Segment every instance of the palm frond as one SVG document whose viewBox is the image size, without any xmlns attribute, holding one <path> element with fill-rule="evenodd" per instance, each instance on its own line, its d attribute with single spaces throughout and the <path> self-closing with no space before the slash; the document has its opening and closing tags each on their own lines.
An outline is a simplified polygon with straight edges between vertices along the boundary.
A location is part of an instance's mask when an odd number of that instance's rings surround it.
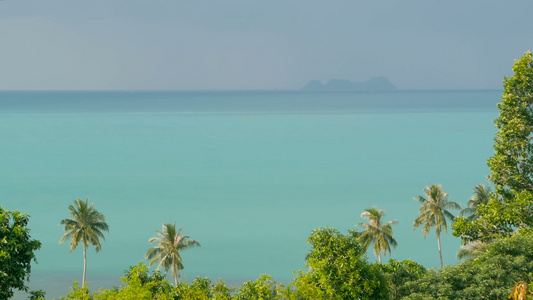
<svg viewBox="0 0 533 300">
<path fill-rule="evenodd" d="M 99 239 L 105 240 L 105 237 L 101 231 L 109 231 L 109 226 L 105 223 L 103 215 L 96 211 L 93 204 L 88 205 L 88 199 L 84 200 L 78 199 L 74 201 L 74 205 L 69 205 L 68 208 L 72 219 L 64 219 L 60 221 L 60 225 L 64 225 L 65 233 L 60 240 L 60 244 L 68 240 L 72 240 L 70 247 L 70 251 L 74 251 L 80 242 L 86 247 L 90 244 L 95 246 L 98 253 L 101 249 L 101 244 Z"/>
<path fill-rule="evenodd" d="M 364 248 L 367 249 L 374 243 L 373 251 L 376 256 L 380 259 L 382 251 L 383 252 L 391 254 L 391 246 L 396 247 L 397 244 L 392 233 L 392 225 L 397 223 L 397 220 L 390 221 L 382 225 L 382 219 L 385 215 L 385 211 L 374 207 L 365 210 L 361 213 L 361 217 L 368 220 L 368 223 L 359 223 L 355 226 L 363 227 L 363 231 L 358 238 L 359 241 Z"/>
<path fill-rule="evenodd" d="M 459 214 L 459 216 L 463 216 L 468 217 L 476 213 L 476 208 L 472 207 L 468 207 L 463 209 L 462 209 Z"/>
<path fill-rule="evenodd" d="M 465 245 L 461 245 L 461 246 L 457 253 L 457 258 L 463 260 L 463 259 L 468 260 L 476 258 L 479 255 L 485 251 L 488 245 L 488 243 L 483 242 L 479 241 L 475 241 Z"/>
<path fill-rule="evenodd" d="M 183 245 L 184 246 L 180 249 L 185 249 L 193 247 L 199 247 L 201 246 L 199 242 L 195 240 L 187 240 L 182 243 Z"/>
<path fill-rule="evenodd" d="M 155 244 L 155 246 L 149 249 L 145 258 L 150 260 L 149 266 L 152 266 L 158 262 L 158 271 L 162 266 L 167 273 L 169 268 L 171 270 L 171 274 L 176 283 L 179 276 L 179 271 L 184 268 L 180 253 L 181 250 L 192 247 L 200 246 L 199 242 L 195 240 L 189 240 L 189 237 L 182 234 L 183 227 L 176 231 L 176 223 L 172 224 L 162 224 L 162 231 L 156 231 L 157 237 L 153 237 L 148 240 L 150 244 Z"/>
<path fill-rule="evenodd" d="M 427 201 L 424 197 L 420 196 L 417 196 L 413 198 L 418 201 L 418 202 L 422 204 L 426 202 Z"/>
<path fill-rule="evenodd" d="M 59 244 L 61 244 L 66 241 L 72 239 L 73 236 L 75 232 L 73 231 L 67 231 L 61 238 L 59 242 Z"/>
<path fill-rule="evenodd" d="M 440 246 L 440 235 L 443 229 L 447 233 L 447 220 L 453 221 L 455 216 L 447 209 L 461 209 L 461 207 L 458 203 L 449 201 L 449 195 L 445 193 L 440 184 L 432 184 L 424 188 L 424 193 L 426 197 L 420 196 L 413 197 L 421 203 L 419 210 L 419 215 L 413 222 L 413 228 L 415 229 L 423 225 L 422 233 L 425 238 L 426 236 L 432 228 L 435 228 L 435 233 Z M 441 255 L 441 267 L 443 266 L 442 257 Z"/>
<path fill-rule="evenodd" d="M 448 201 L 448 202 L 443 203 L 442 208 L 445 209 L 451 209 L 460 210 L 462 208 L 460 204 L 455 202 Z"/>
</svg>

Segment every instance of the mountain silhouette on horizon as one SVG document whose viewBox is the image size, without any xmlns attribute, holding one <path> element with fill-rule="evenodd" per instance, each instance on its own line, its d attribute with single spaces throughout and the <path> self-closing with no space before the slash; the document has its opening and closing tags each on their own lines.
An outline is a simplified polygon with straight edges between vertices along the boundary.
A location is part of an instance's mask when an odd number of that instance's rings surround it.
<svg viewBox="0 0 533 300">
<path fill-rule="evenodd" d="M 342 91 L 365 92 L 390 91 L 398 90 L 387 78 L 381 76 L 370 79 L 365 82 L 353 82 L 348 80 L 340 79 L 334 79 L 330 80 L 325 84 L 318 80 L 313 80 L 300 89 L 303 91 Z"/>
</svg>

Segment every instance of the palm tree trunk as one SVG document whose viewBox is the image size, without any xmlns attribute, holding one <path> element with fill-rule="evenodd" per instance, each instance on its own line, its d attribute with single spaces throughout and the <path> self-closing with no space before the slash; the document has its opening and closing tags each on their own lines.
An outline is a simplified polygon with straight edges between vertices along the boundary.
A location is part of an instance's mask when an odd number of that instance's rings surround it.
<svg viewBox="0 0 533 300">
<path fill-rule="evenodd" d="M 86 253 L 87 248 L 88 247 L 84 246 L 83 254 L 84 258 L 84 268 L 83 273 L 82 286 L 84 286 L 85 285 L 86 277 L 87 258 Z"/>
<path fill-rule="evenodd" d="M 378 261 L 381 265 L 381 251 L 378 256 Z"/>
<path fill-rule="evenodd" d="M 171 269 L 171 273 L 174 279 L 175 286 L 177 287 L 178 271 L 175 262 L 175 257 L 176 256 L 172 255 L 172 262 Z"/>
<path fill-rule="evenodd" d="M 440 258 L 441 270 L 443 267 L 443 261 L 441 249 L 440 234 L 437 234 L 438 249 L 439 251 Z"/>
</svg>

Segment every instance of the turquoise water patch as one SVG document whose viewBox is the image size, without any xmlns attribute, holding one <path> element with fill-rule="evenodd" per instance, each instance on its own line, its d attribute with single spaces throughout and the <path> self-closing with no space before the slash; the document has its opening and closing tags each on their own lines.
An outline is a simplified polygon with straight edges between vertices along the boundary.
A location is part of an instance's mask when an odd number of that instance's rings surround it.
<svg viewBox="0 0 533 300">
<path fill-rule="evenodd" d="M 68 216 L 67 207 L 77 198 L 88 198 L 107 219 L 110 229 L 101 253 L 88 252 L 88 280 L 92 288 L 114 286 L 128 267 L 142 261 L 149 246 L 148 241 L 163 224 L 177 222 L 191 238 L 199 241 L 203 247 L 185 250 L 183 276 L 188 280 L 201 275 L 234 283 L 256 279 L 261 273 L 269 273 L 276 281 L 287 282 L 292 279 L 292 271 L 303 269 L 307 237 L 315 227 L 330 226 L 344 231 L 363 221 L 359 213 L 373 205 L 386 210 L 386 220 L 398 219 L 399 223 L 393 228 L 399 247 L 391 252 L 394 259 L 411 259 L 430 267 L 440 266 L 434 234 L 423 238 L 420 230 L 413 231 L 412 222 L 418 213 L 418 203 L 412 199 L 431 183 L 441 183 L 451 199 L 465 205 L 476 183 L 484 183 L 489 171 L 485 162 L 492 154 L 496 109 L 455 106 L 435 109 L 393 109 L 389 106 L 360 111 L 351 106 L 344 110 L 317 109 L 312 112 L 291 108 L 284 111 L 280 104 L 267 113 L 260 109 L 232 113 L 226 109 L 205 112 L 176 110 L 156 111 L 146 109 L 105 111 L 105 103 L 88 112 L 76 110 L 38 112 L 38 107 L 1 111 L 0 132 L 3 142 L 0 158 L 0 203 L 4 208 L 29 212 L 32 236 L 44 244 L 37 254 L 38 264 L 34 265 L 30 289 L 46 289 L 50 297 L 65 295 L 72 280 L 80 281 L 83 265 L 81 248 L 69 254 L 68 245 L 57 245 L 64 230 L 57 223 Z M 455 264 L 459 240 L 448 234 L 443 239 L 443 256 L 446 264 Z M 498 92 L 460 93 L 442 93 L 438 97 L 477 99 L 485 95 L 493 102 Z M 279 99 L 279 94 L 242 94 L 258 102 Z M 327 107 L 328 94 L 321 94 L 321 99 L 314 107 Z M 292 103 L 300 103 L 303 94 L 287 93 L 284 98 L 297 97 Z M 383 100 L 395 101 L 394 94 L 382 94 Z M 369 252 L 369 261 L 376 258 Z"/>
</svg>

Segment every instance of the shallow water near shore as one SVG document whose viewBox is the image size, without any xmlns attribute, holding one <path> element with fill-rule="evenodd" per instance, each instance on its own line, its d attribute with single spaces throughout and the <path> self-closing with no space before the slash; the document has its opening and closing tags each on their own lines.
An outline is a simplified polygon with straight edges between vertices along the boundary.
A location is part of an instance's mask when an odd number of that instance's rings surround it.
<svg viewBox="0 0 533 300">
<path fill-rule="evenodd" d="M 33 265 L 30 289 L 45 289 L 49 298 L 67 295 L 72 280 L 81 281 L 83 261 L 81 248 L 70 254 L 68 245 L 57 245 L 64 230 L 57 223 L 68 216 L 67 206 L 78 198 L 88 198 L 105 217 L 110 227 L 101 253 L 88 250 L 88 279 L 91 290 L 120 284 L 120 277 L 127 268 L 142 261 L 149 246 L 148 241 L 163 224 L 177 222 L 191 238 L 199 241 L 203 246 L 183 251 L 185 281 L 203 276 L 237 285 L 246 280 L 255 280 L 261 273 L 268 273 L 278 282 L 290 282 L 293 270 L 304 269 L 304 257 L 308 250 L 306 239 L 314 228 L 326 226 L 334 227 L 344 232 L 363 220 L 359 216 L 364 209 L 375 206 L 386 210 L 386 220 L 399 219 L 394 231 L 399 247 L 391 252 L 394 259 L 411 259 L 430 267 L 438 267 L 439 261 L 435 237 L 431 234 L 424 240 L 420 230 L 413 231 L 412 222 L 418 213 L 418 203 L 412 199 L 431 183 L 441 183 L 451 200 L 465 205 L 475 185 L 484 182 L 489 171 L 485 161 L 491 156 L 495 130 L 492 120 L 497 117 L 496 104 L 502 94 L 498 91 L 429 91 L 365 94 L 339 93 L 255 92 L 0 92 L 0 136 L 3 140 L 0 158 L 0 205 L 6 209 L 25 211 L 30 215 L 31 236 L 44 244 L 37 254 L 38 264 Z M 455 264 L 459 240 L 448 234 L 443 239 L 443 256 L 446 264 Z M 370 252 L 367 259 L 376 261 Z M 18 300 L 27 298 L 19 293 Z"/>
</svg>

